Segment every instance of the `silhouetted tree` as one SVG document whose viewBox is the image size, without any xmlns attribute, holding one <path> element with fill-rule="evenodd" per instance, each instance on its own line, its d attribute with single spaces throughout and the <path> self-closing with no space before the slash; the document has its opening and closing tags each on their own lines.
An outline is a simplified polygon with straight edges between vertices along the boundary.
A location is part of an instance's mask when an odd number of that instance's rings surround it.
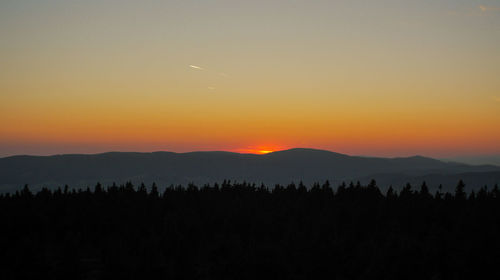
<svg viewBox="0 0 500 280">
<path fill-rule="evenodd" d="M 98 183 L 92 193 L 90 188 L 52 191 L 46 187 L 34 194 L 26 186 L 14 194 L 0 194 L 0 218 L 2 222 L 0 233 L 0 258 L 2 279 L 20 279 L 40 277 L 51 279 L 103 279 L 112 278 L 135 279 L 157 278 L 190 279 L 259 279 L 263 278 L 294 279 L 316 279 L 324 276 L 335 279 L 476 279 L 480 273 L 497 280 L 500 274 L 496 267 L 500 245 L 500 198 L 494 189 L 489 193 L 486 186 L 467 195 L 463 181 L 458 184 L 454 195 L 447 191 L 442 199 L 441 187 L 432 198 L 425 181 L 416 193 L 408 183 L 399 194 L 390 185 L 384 198 L 374 180 L 366 185 L 341 183 L 334 193 L 328 181 L 321 185 L 290 184 L 285 187 L 278 184 L 272 189 L 247 182 L 242 183 L 225 181 L 222 186 L 205 184 L 200 189 L 196 184 L 168 186 L 161 197 L 158 193 L 158 187 L 154 183 L 149 194 L 143 183 L 136 190 L 131 182 L 104 188 Z"/>
<path fill-rule="evenodd" d="M 138 190 L 138 193 L 145 195 L 147 194 L 147 188 L 145 184 L 143 183 L 142 182 Z"/>
<path fill-rule="evenodd" d="M 102 185 L 98 182 L 95 187 L 94 192 L 96 194 L 101 194 L 103 192 Z"/>
<path fill-rule="evenodd" d="M 389 187 L 386 193 L 386 197 L 389 199 L 391 199 L 395 198 L 395 195 L 394 190 L 392 186 L 393 185 L 389 186 Z"/>
<path fill-rule="evenodd" d="M 457 185 L 455 191 L 455 199 L 460 200 L 465 200 L 466 196 L 466 194 L 464 190 L 465 189 L 465 185 L 463 181 L 461 180 L 460 180 Z"/>
<path fill-rule="evenodd" d="M 159 194 L 157 185 L 155 184 L 157 183 L 153 183 L 151 188 L 150 197 L 154 198 L 158 198 Z"/>
<path fill-rule="evenodd" d="M 476 197 L 476 195 L 474 191 L 475 190 L 472 190 L 469 195 L 468 200 L 470 201 L 474 201 Z"/>
<path fill-rule="evenodd" d="M 346 189 L 346 185 L 345 182 L 342 182 L 342 184 L 338 186 L 337 191 L 337 195 L 339 196 L 343 196 L 341 195 L 345 194 Z"/>
<path fill-rule="evenodd" d="M 20 195 L 22 196 L 20 197 L 27 198 L 32 198 L 33 196 L 33 195 L 29 188 L 27 184 L 23 186 L 23 188 Z"/>
<path fill-rule="evenodd" d="M 424 196 L 428 196 L 429 194 L 429 190 L 425 181 L 424 181 L 421 186 L 420 193 L 420 195 Z"/>
<path fill-rule="evenodd" d="M 405 187 L 401 190 L 399 197 L 402 198 L 409 199 L 413 194 L 412 187 L 410 183 L 407 183 Z"/>
<path fill-rule="evenodd" d="M 307 192 L 307 188 L 305 186 L 302 181 L 300 181 L 298 189 L 298 192 L 303 194 Z"/>
<path fill-rule="evenodd" d="M 492 190 L 492 194 L 494 198 L 500 198 L 500 191 L 498 185 L 499 184 L 495 184 Z"/>
</svg>

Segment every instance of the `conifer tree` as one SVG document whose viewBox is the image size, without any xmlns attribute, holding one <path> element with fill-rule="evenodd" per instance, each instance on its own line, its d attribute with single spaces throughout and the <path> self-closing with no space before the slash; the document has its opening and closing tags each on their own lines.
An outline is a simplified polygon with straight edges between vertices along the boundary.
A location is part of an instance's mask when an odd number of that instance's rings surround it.
<svg viewBox="0 0 500 280">
<path fill-rule="evenodd" d="M 465 185 L 463 181 L 461 180 L 460 180 L 457 185 L 455 191 L 455 199 L 460 200 L 465 200 L 466 196 L 466 194 L 464 190 L 465 189 Z"/>
</svg>

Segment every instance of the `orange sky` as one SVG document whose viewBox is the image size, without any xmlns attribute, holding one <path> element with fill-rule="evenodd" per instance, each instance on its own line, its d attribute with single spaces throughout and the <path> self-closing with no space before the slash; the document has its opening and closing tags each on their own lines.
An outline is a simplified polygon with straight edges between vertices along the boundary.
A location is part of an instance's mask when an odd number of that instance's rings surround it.
<svg viewBox="0 0 500 280">
<path fill-rule="evenodd" d="M 68 1 L 59 0 L 44 4 L 31 0 L 0 3 L 0 37 L 5 38 L 0 49 L 0 157 L 17 154 L 91 153 L 110 151 L 168 151 L 221 150 L 244 152 L 270 151 L 296 147 L 310 147 L 357 155 L 401 156 L 418 154 L 437 157 L 464 155 L 500 154 L 500 17 L 496 1 L 469 2 L 443 1 L 438 5 L 431 1 L 386 1 L 362 4 L 351 1 L 279 1 L 270 3 L 262 1 L 169 2 L 153 0 L 140 4 L 134 1 Z"/>
</svg>

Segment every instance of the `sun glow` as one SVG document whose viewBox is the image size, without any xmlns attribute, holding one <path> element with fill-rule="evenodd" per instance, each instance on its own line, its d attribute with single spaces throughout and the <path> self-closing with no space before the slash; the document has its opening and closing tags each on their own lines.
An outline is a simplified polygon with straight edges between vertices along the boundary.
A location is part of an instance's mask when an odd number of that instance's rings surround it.
<svg viewBox="0 0 500 280">
<path fill-rule="evenodd" d="M 262 155 L 270 153 L 277 151 L 283 150 L 286 148 L 275 146 L 269 146 L 265 145 L 267 146 L 257 146 L 242 148 L 235 150 L 235 152 L 242 153 L 254 154 L 258 154 Z"/>
<path fill-rule="evenodd" d="M 122 5 L 113 5 L 111 1 L 50 1 L 50 9 L 36 1 L 0 1 L 0 35 L 3 39 L 0 49 L 0 157 L 27 154 L 95 153 L 111 151 L 154 152 L 227 151 L 248 154 L 263 155 L 295 147 L 309 147 L 356 155 L 393 157 L 419 154 L 440 158 L 481 154 L 490 155 L 500 154 L 500 63 L 500 35 L 500 1 L 440 1 L 439 8 L 424 1 L 403 0 L 385 10 L 379 1 L 364 1 L 362 21 L 358 1 L 295 1 L 277 0 L 268 5 L 255 1 L 157 1 L 153 5 L 144 5 L 139 1 L 128 1 Z"/>
</svg>

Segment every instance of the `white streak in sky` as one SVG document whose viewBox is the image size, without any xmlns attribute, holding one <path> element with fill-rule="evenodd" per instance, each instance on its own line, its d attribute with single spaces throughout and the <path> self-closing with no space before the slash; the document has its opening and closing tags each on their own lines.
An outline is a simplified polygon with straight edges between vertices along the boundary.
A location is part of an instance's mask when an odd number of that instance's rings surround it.
<svg viewBox="0 0 500 280">
<path fill-rule="evenodd" d="M 203 70 L 203 68 L 195 65 L 189 65 L 189 67 L 195 69 L 199 70 Z"/>
</svg>

